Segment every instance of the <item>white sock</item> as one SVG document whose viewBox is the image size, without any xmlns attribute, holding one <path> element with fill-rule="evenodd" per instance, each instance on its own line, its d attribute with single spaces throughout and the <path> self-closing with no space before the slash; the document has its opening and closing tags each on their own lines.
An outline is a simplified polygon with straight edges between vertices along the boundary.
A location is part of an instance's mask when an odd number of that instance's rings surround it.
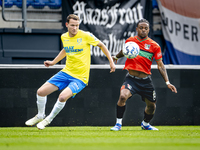
<svg viewBox="0 0 200 150">
<path fill-rule="evenodd" d="M 144 126 L 148 126 L 150 124 L 148 123 L 143 120 L 143 122 L 142 122 Z"/>
<path fill-rule="evenodd" d="M 66 102 L 60 102 L 58 99 L 54 106 L 50 114 L 49 115 L 48 117 L 47 115 L 47 120 L 50 122 L 54 119 L 59 112 L 64 108 Z"/>
<path fill-rule="evenodd" d="M 45 114 L 45 107 L 47 99 L 47 96 L 44 97 L 37 95 L 37 103 L 36 101 L 37 105 L 38 111 L 37 117 L 40 118 L 44 118 Z"/>
<path fill-rule="evenodd" d="M 117 118 L 116 121 L 116 123 L 118 123 L 122 125 L 122 118 Z"/>
</svg>

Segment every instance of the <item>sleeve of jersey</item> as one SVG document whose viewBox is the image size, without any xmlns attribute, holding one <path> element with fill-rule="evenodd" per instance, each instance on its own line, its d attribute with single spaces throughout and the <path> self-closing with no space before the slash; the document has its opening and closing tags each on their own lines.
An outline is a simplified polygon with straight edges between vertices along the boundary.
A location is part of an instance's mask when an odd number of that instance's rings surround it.
<svg viewBox="0 0 200 150">
<path fill-rule="evenodd" d="M 162 60 L 162 55 L 160 46 L 156 46 L 156 50 L 154 56 L 156 61 Z"/>
<path fill-rule="evenodd" d="M 92 33 L 88 33 L 87 40 L 87 41 L 90 45 L 97 46 L 98 43 L 100 42 L 98 38 L 95 37 Z"/>
<path fill-rule="evenodd" d="M 62 33 L 61 38 L 60 36 L 62 43 L 63 41 L 63 35 Z"/>
</svg>

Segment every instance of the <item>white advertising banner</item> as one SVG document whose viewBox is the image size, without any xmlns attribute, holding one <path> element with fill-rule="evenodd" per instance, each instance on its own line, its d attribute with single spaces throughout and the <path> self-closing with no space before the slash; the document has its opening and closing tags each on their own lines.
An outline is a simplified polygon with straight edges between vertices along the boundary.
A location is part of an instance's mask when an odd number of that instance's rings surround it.
<svg viewBox="0 0 200 150">
<path fill-rule="evenodd" d="M 199 43 L 200 37 L 200 9 L 194 6 L 196 6 L 196 5 L 200 6 L 200 1 L 196 0 L 157 0 L 160 11 L 160 12 L 162 19 L 162 29 L 165 40 L 167 45 L 165 53 L 163 57 L 163 60 L 165 64 L 171 64 L 192 65 L 199 65 L 200 63 L 200 41 Z"/>
</svg>

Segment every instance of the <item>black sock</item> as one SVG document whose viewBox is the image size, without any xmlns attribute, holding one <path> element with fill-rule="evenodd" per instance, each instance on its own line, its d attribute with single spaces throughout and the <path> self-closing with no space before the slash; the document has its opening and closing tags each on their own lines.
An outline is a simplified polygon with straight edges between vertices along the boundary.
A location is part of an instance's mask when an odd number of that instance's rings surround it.
<svg viewBox="0 0 200 150">
<path fill-rule="evenodd" d="M 149 123 L 152 118 L 153 118 L 154 114 L 150 115 L 145 113 L 147 112 L 144 111 L 144 121 L 148 123 Z"/>
<path fill-rule="evenodd" d="M 116 111 L 117 109 L 117 118 L 123 118 L 123 115 L 125 111 L 126 105 L 121 107 L 117 105 Z"/>
</svg>

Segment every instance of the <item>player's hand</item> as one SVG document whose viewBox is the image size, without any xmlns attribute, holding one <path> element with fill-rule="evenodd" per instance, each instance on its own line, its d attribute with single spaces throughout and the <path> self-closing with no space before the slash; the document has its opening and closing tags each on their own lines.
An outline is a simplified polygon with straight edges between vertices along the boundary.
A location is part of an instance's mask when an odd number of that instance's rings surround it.
<svg viewBox="0 0 200 150">
<path fill-rule="evenodd" d="M 114 62 L 110 63 L 110 69 L 111 67 L 110 72 L 110 73 L 115 72 L 116 67 L 114 63 L 112 63 Z"/>
<path fill-rule="evenodd" d="M 116 59 L 116 56 L 112 56 L 113 61 L 116 65 L 118 59 Z"/>
<path fill-rule="evenodd" d="M 46 60 L 45 62 L 44 60 L 44 64 L 46 67 L 53 66 L 54 65 L 53 61 Z"/>
<path fill-rule="evenodd" d="M 175 86 L 171 84 L 169 84 L 167 85 L 170 90 L 175 93 L 177 93 L 177 90 Z"/>
</svg>

